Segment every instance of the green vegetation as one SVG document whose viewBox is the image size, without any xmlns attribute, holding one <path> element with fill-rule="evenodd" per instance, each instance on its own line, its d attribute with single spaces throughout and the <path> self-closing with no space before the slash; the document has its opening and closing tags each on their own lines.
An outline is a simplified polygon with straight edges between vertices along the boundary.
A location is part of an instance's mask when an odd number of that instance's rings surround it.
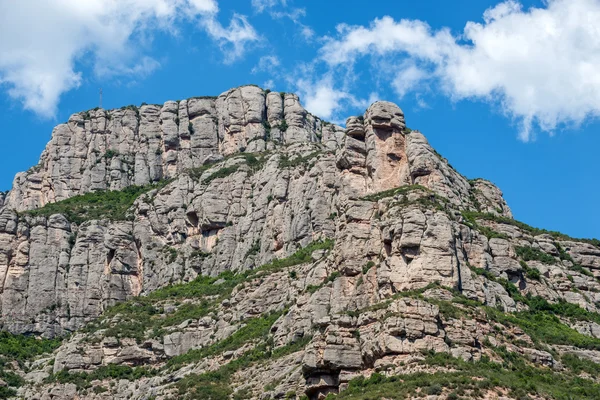
<svg viewBox="0 0 600 400">
<path fill-rule="evenodd" d="M 517 255 L 525 261 L 525 262 L 533 260 L 539 261 L 543 263 L 552 265 L 556 263 L 556 259 L 550 255 L 547 254 L 539 249 L 527 246 L 518 246 L 514 248 L 516 249 Z"/>
<path fill-rule="evenodd" d="M 142 367 L 137 367 L 133 368 L 126 365 L 121 365 L 109 364 L 98 368 L 89 373 L 83 372 L 70 372 L 63 370 L 46 378 L 44 383 L 50 383 L 55 382 L 63 384 L 68 383 L 76 384 L 78 390 L 91 388 L 91 382 L 95 380 L 114 379 L 116 380 L 123 379 L 134 381 L 144 377 L 154 376 L 158 370 L 153 370 Z"/>
<path fill-rule="evenodd" d="M 255 241 L 247 252 L 245 257 L 254 256 L 260 253 L 261 244 L 260 240 L 256 240 L 258 241 Z"/>
<path fill-rule="evenodd" d="M 282 154 L 280 155 L 279 164 L 279 168 L 294 168 L 303 165 L 308 164 L 308 162 L 315 158 L 323 152 L 320 151 L 316 151 L 304 156 L 297 156 L 291 160 L 287 155 Z"/>
<path fill-rule="evenodd" d="M 141 195 L 153 189 L 160 189 L 170 182 L 166 180 L 157 183 L 143 186 L 131 186 L 119 191 L 101 191 L 91 192 L 84 195 L 77 196 L 58 202 L 48 204 L 41 208 L 25 212 L 26 214 L 34 216 L 50 216 L 54 214 L 62 214 L 70 221 L 79 224 L 89 220 L 101 219 L 118 220 L 127 220 L 128 216 L 127 212 L 137 198 Z"/>
<path fill-rule="evenodd" d="M 261 340 L 259 344 L 236 359 L 223 366 L 217 370 L 201 374 L 189 374 L 179 381 L 175 385 L 178 390 L 179 398 L 189 400 L 202 400 L 206 399 L 217 400 L 228 400 L 233 393 L 234 399 L 244 399 L 249 397 L 247 392 L 238 392 L 234 394 L 231 385 L 231 377 L 236 372 L 247 368 L 253 364 L 263 362 L 272 359 L 277 359 L 294 353 L 304 348 L 310 341 L 311 337 L 304 337 L 298 341 L 279 348 L 273 349 L 273 344 L 269 335 L 268 335 L 272 325 L 266 326 L 266 321 L 264 321 L 264 329 L 259 329 L 254 332 L 255 336 L 247 339 Z"/>
<path fill-rule="evenodd" d="M 526 262 L 521 260 L 520 263 L 521 267 L 522 267 L 526 277 L 533 280 L 537 280 L 539 281 L 541 280 L 541 276 L 540 271 L 534 268 L 530 268 Z"/>
<path fill-rule="evenodd" d="M 214 180 L 217 179 L 224 178 L 234 173 L 239 169 L 239 165 L 232 165 L 234 166 L 224 167 L 218 170 L 203 180 L 203 183 L 208 184 Z"/>
<path fill-rule="evenodd" d="M 295 265 L 311 262 L 311 254 L 316 250 L 333 248 L 333 241 L 328 239 L 321 241 L 316 241 L 297 251 L 287 258 L 274 260 L 258 268 L 238 274 L 227 271 L 216 277 L 199 276 L 192 282 L 168 286 L 157 290 L 143 297 L 138 297 L 129 301 L 118 304 L 108 309 L 101 318 L 87 325 L 84 330 L 88 332 L 94 332 L 100 329 L 105 329 L 104 337 L 135 338 L 139 343 L 147 337 L 146 332 L 152 332 L 152 336 L 157 337 L 161 336 L 165 327 L 177 325 L 189 319 L 197 319 L 207 315 L 217 307 L 224 299 L 228 298 L 235 287 L 252 279 L 276 272 Z M 163 314 L 163 301 L 175 302 L 193 298 L 197 302 L 188 302 L 178 306 L 174 312 L 167 314 Z M 119 323 L 114 323 L 113 319 L 119 316 Z"/>
<path fill-rule="evenodd" d="M 543 229 L 532 227 L 522 222 L 510 218 L 488 213 L 484 213 L 468 212 L 467 214 L 472 218 L 474 218 L 486 220 L 504 224 L 512 225 L 534 236 L 545 234 L 551 235 L 553 237 L 558 240 L 570 240 L 588 243 L 600 248 L 600 239 L 586 239 L 574 238 L 556 231 L 550 231 Z"/>
<path fill-rule="evenodd" d="M 582 274 L 590 277 L 594 276 L 590 271 L 579 264 L 571 257 L 569 253 L 564 250 L 560 244 L 555 242 L 554 244 L 559 252 L 559 259 L 571 262 L 570 269 L 578 272 Z"/>
<path fill-rule="evenodd" d="M 465 224 L 471 228 L 480 232 L 484 235 L 489 239 L 496 238 L 508 239 L 508 236 L 505 234 L 497 232 L 490 228 L 482 225 L 478 224 L 477 219 L 484 214 L 468 211 L 463 211 L 462 214 Z"/>
<path fill-rule="evenodd" d="M 140 116 L 140 115 L 138 107 L 134 105 L 129 105 L 127 106 L 121 107 L 121 110 L 125 110 L 125 111 L 129 110 L 134 112 L 136 114 L 136 118 L 138 119 L 139 122 Z"/>
<path fill-rule="evenodd" d="M 182 355 L 171 358 L 166 365 L 172 368 L 176 368 L 186 364 L 197 362 L 208 357 L 217 355 L 227 351 L 232 351 L 241 348 L 244 344 L 260 338 L 267 338 L 270 332 L 271 327 L 283 313 L 279 312 L 273 313 L 266 316 L 262 316 L 248 320 L 244 326 L 230 336 L 223 340 L 205 348 L 191 350 Z"/>
<path fill-rule="evenodd" d="M 408 185 L 376 193 L 362 197 L 361 200 L 370 201 L 378 201 L 382 199 L 395 196 L 401 194 L 406 194 L 412 191 L 417 190 L 421 190 L 426 192 L 430 192 L 428 189 L 420 185 Z"/>
<path fill-rule="evenodd" d="M 368 261 L 364 267 L 363 265 L 362 272 L 364 274 L 366 274 L 372 267 L 376 265 L 374 261 Z"/>
<path fill-rule="evenodd" d="M 232 155 L 218 162 L 222 162 L 235 158 L 243 159 L 253 172 L 261 169 L 267 161 L 268 152 L 262 153 L 241 153 Z M 207 183 L 217 178 L 221 178 L 229 175 L 235 172 L 239 169 L 239 165 L 234 165 L 234 166 L 222 168 L 205 179 L 204 182 Z M 189 169 L 187 172 L 192 179 L 199 180 L 206 171 L 213 167 L 216 163 L 209 163 L 200 167 Z"/>
<path fill-rule="evenodd" d="M 564 354 L 561 358 L 561 362 L 568 368 L 578 375 L 584 372 L 593 376 L 600 376 L 600 364 L 595 363 L 588 360 L 584 360 L 572 354 Z"/>
<path fill-rule="evenodd" d="M 486 356 L 476 362 L 467 362 L 444 353 L 431 353 L 420 363 L 437 371 L 435 372 L 421 372 L 397 376 L 388 377 L 375 373 L 368 378 L 360 377 L 351 381 L 347 390 L 340 393 L 335 399 L 378 399 L 382 398 L 399 399 L 422 397 L 426 395 L 440 395 L 445 390 L 449 392 L 448 398 L 455 399 L 464 396 L 472 398 L 481 398 L 488 391 L 500 388 L 508 390 L 511 397 L 521 399 L 530 399 L 529 395 L 557 399 L 597 399 L 600 392 L 600 385 L 591 380 L 581 378 L 572 373 L 555 373 L 550 369 L 531 366 L 524 358 L 515 353 L 511 353 L 502 348 L 496 348 L 497 352 L 503 357 L 503 363 L 492 362 Z"/>
<path fill-rule="evenodd" d="M 0 399 L 10 398 L 16 396 L 15 389 L 23 385 L 25 381 L 19 375 L 12 371 L 13 366 L 12 363 L 16 362 L 22 369 L 25 361 L 31 360 L 40 355 L 50 353 L 60 346 L 61 341 L 57 339 L 50 340 L 48 339 L 37 339 L 30 336 L 14 335 L 4 331 L 0 333 L 0 379 L 6 383 L 6 386 L 0 387 Z"/>
<path fill-rule="evenodd" d="M 190 98 L 189 97 L 188 101 L 193 99 L 197 99 L 201 100 L 204 99 L 211 100 L 215 100 L 219 97 L 217 96 L 195 96 Z"/>
<path fill-rule="evenodd" d="M 270 274 L 281 270 L 293 266 L 306 263 L 310 263 L 312 260 L 311 256 L 314 251 L 321 250 L 332 250 L 334 242 L 330 239 L 323 239 L 325 240 L 316 241 L 297 251 L 289 257 L 282 259 L 276 259 L 267 264 L 264 265 L 256 270 L 255 275 Z"/>
<path fill-rule="evenodd" d="M 267 119 L 262 120 L 262 124 L 265 130 L 265 135 L 264 140 L 267 141 L 271 138 L 271 133 L 272 127 L 270 123 Z"/>
<path fill-rule="evenodd" d="M 107 150 L 103 157 L 107 159 L 107 160 L 117 156 L 119 155 L 118 151 L 117 151 L 111 149 Z"/>
<path fill-rule="evenodd" d="M 139 343 L 146 338 L 146 332 L 151 331 L 154 337 L 162 336 L 164 327 L 178 325 L 187 319 L 204 317 L 211 311 L 224 299 L 229 296 L 234 287 L 243 280 L 241 276 L 235 276 L 231 271 L 215 277 L 200 276 L 190 283 L 173 285 L 157 290 L 144 297 L 140 297 L 116 305 L 108 309 L 104 314 L 102 318 L 87 325 L 84 330 L 88 332 L 94 332 L 100 329 L 105 329 L 104 337 L 135 338 Z M 163 315 L 160 302 L 167 300 L 177 301 L 185 299 L 198 299 L 193 303 L 185 303 L 177 307 L 175 311 L 169 314 Z M 121 317 L 119 323 L 114 323 L 110 320 L 118 315 Z M 222 283 L 216 284 L 219 279 Z"/>
<path fill-rule="evenodd" d="M 286 132 L 289 126 L 288 125 L 287 121 L 284 118 L 279 125 L 279 130 L 282 132 Z"/>
<path fill-rule="evenodd" d="M 334 271 L 328 276 L 326 278 L 321 284 L 317 285 L 308 285 L 305 290 L 309 293 L 314 293 L 329 283 L 334 281 L 342 275 L 339 271 Z"/>
<path fill-rule="evenodd" d="M 593 338 L 582 334 L 560 322 L 555 312 L 532 310 L 509 314 L 503 313 L 493 308 L 487 307 L 485 310 L 489 319 L 508 326 L 513 325 L 518 326 L 528 334 L 537 346 L 542 346 L 545 344 L 568 345 L 587 349 L 600 350 L 600 339 Z"/>
<path fill-rule="evenodd" d="M 54 351 L 60 344 L 62 340 L 56 339 L 37 339 L 31 336 L 15 335 L 2 331 L 0 334 L 0 357 L 8 357 L 19 362 L 32 359 L 36 356 Z"/>
</svg>

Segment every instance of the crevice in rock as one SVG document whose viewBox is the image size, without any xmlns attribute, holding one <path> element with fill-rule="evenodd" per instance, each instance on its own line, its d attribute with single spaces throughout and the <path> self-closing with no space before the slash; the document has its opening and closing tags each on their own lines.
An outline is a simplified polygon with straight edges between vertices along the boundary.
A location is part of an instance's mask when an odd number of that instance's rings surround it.
<svg viewBox="0 0 600 400">
<path fill-rule="evenodd" d="M 199 218 L 196 212 L 195 211 L 191 211 L 186 214 L 187 219 L 186 222 L 193 227 L 198 227 L 199 222 Z"/>
<path fill-rule="evenodd" d="M 462 241 L 462 234 L 459 230 L 457 234 L 453 234 L 454 241 L 453 242 L 453 246 L 454 254 L 457 264 L 457 289 L 461 294 L 463 290 L 462 285 L 462 275 L 460 259 L 459 258 L 456 244 L 457 238 Z M 465 260 L 468 259 L 465 253 L 465 251 L 464 246 L 461 246 Z"/>
<path fill-rule="evenodd" d="M 107 269 L 109 268 L 114 258 L 115 254 L 115 249 L 110 249 L 107 255 L 106 263 Z"/>
<path fill-rule="evenodd" d="M 391 161 L 395 162 L 399 162 L 402 158 L 401 156 L 393 153 L 388 153 L 387 156 Z"/>
<path fill-rule="evenodd" d="M 420 246 L 416 245 L 412 246 L 401 247 L 400 251 L 403 259 L 406 263 L 408 265 L 416 258 L 419 256 L 420 252 Z"/>
</svg>

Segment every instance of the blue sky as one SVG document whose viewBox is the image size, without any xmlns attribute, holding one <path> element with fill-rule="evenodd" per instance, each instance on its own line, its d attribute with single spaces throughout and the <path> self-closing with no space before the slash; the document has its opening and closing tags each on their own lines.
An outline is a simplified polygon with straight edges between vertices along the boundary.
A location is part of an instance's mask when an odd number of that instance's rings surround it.
<svg viewBox="0 0 600 400">
<path fill-rule="evenodd" d="M 342 123 L 347 116 L 361 114 L 372 100 L 390 100 L 402 106 L 409 127 L 421 130 L 436 149 L 467 177 L 485 177 L 500 186 L 516 218 L 535 226 L 560 231 L 578 237 L 600 237 L 598 166 L 600 95 L 600 34 L 595 26 L 600 19 L 600 0 L 497 1 L 467 0 L 456 2 L 425 0 L 420 1 L 178 0 L 53 0 L 0 1 L 0 190 L 9 190 L 15 173 L 36 164 L 54 126 L 73 113 L 98 106 L 98 87 L 103 87 L 105 109 L 131 104 L 156 103 L 201 95 L 216 95 L 232 87 L 252 83 L 275 90 L 297 92 L 307 109 L 325 119 Z"/>
</svg>

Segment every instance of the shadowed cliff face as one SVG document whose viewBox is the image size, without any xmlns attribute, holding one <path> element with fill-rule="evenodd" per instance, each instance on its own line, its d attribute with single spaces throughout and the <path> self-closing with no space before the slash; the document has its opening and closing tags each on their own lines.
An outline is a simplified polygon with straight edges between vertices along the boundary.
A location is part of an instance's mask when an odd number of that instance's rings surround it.
<svg viewBox="0 0 600 400">
<path fill-rule="evenodd" d="M 164 367 L 189 351 L 217 347 L 176 372 L 157 372 L 93 395 L 142 399 L 150 389 L 158 398 L 176 395 L 170 382 L 221 368 L 244 355 L 261 338 L 244 336 L 257 320 L 265 326 L 262 365 L 249 360 L 250 375 L 228 371 L 228 388 L 246 388 L 248 399 L 266 391 L 279 398 L 292 391 L 314 398 L 345 388 L 352 378 L 388 366 L 397 372 L 428 349 L 475 361 L 487 353 L 480 344 L 494 330 L 492 322 L 479 318 L 473 302 L 509 313 L 528 309 L 525 294 L 578 305 L 594 313 L 600 301 L 600 250 L 595 242 L 583 242 L 514 222 L 500 190 L 485 180 L 468 181 L 434 151 L 420 132 L 407 129 L 402 110 L 391 102 L 376 102 L 361 116 L 348 118 L 345 129 L 322 121 L 305 111 L 294 94 L 270 93 L 248 85 L 213 98 L 200 98 L 115 110 L 96 110 L 73 115 L 67 123 L 56 127 L 37 167 L 16 176 L 12 191 L 0 200 L 0 293 L 2 326 L 11 332 L 53 336 L 86 328 L 69 339 L 53 357 L 53 366 L 38 364 L 33 381 L 39 382 L 53 372 L 97 370 L 112 365 Z M 84 390 L 72 383 L 46 383 L 54 398 L 71 398 Z M 519 344 L 519 351 L 540 363 L 553 364 L 557 356 Z M 596 324 L 578 321 L 580 334 L 600 337 Z M 472 309 L 449 312 L 448 303 L 455 295 Z M 40 398 L 33 385 L 22 392 L 25 397 Z M 523 330 L 512 333 L 522 341 L 532 340 Z M 305 246 L 315 251 L 287 258 Z M 491 339 L 507 344 L 500 336 Z"/>
</svg>

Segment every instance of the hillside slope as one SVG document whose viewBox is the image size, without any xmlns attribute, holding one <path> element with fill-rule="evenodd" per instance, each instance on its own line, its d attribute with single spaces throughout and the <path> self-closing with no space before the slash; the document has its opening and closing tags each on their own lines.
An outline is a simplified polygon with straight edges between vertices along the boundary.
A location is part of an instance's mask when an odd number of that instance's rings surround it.
<svg viewBox="0 0 600 400">
<path fill-rule="evenodd" d="M 111 398 L 318 398 L 341 391 L 340 398 L 399 398 L 431 396 L 442 398 L 598 398 L 600 362 L 600 243 L 533 228 L 515 221 L 499 189 L 486 180 L 466 180 L 432 149 L 423 135 L 406 127 L 402 110 L 390 102 L 376 102 L 361 116 L 348 118 L 345 129 L 320 120 L 303 110 L 296 95 L 273 93 L 247 85 L 218 96 L 115 110 L 95 110 L 75 115 L 56 129 L 37 167 L 18 175 L 0 210 L 0 258 L 2 325 L 8 332 L 50 338 L 71 333 L 54 352 L 10 367 L 23 376 L 18 395 L 30 399 Z"/>
</svg>

